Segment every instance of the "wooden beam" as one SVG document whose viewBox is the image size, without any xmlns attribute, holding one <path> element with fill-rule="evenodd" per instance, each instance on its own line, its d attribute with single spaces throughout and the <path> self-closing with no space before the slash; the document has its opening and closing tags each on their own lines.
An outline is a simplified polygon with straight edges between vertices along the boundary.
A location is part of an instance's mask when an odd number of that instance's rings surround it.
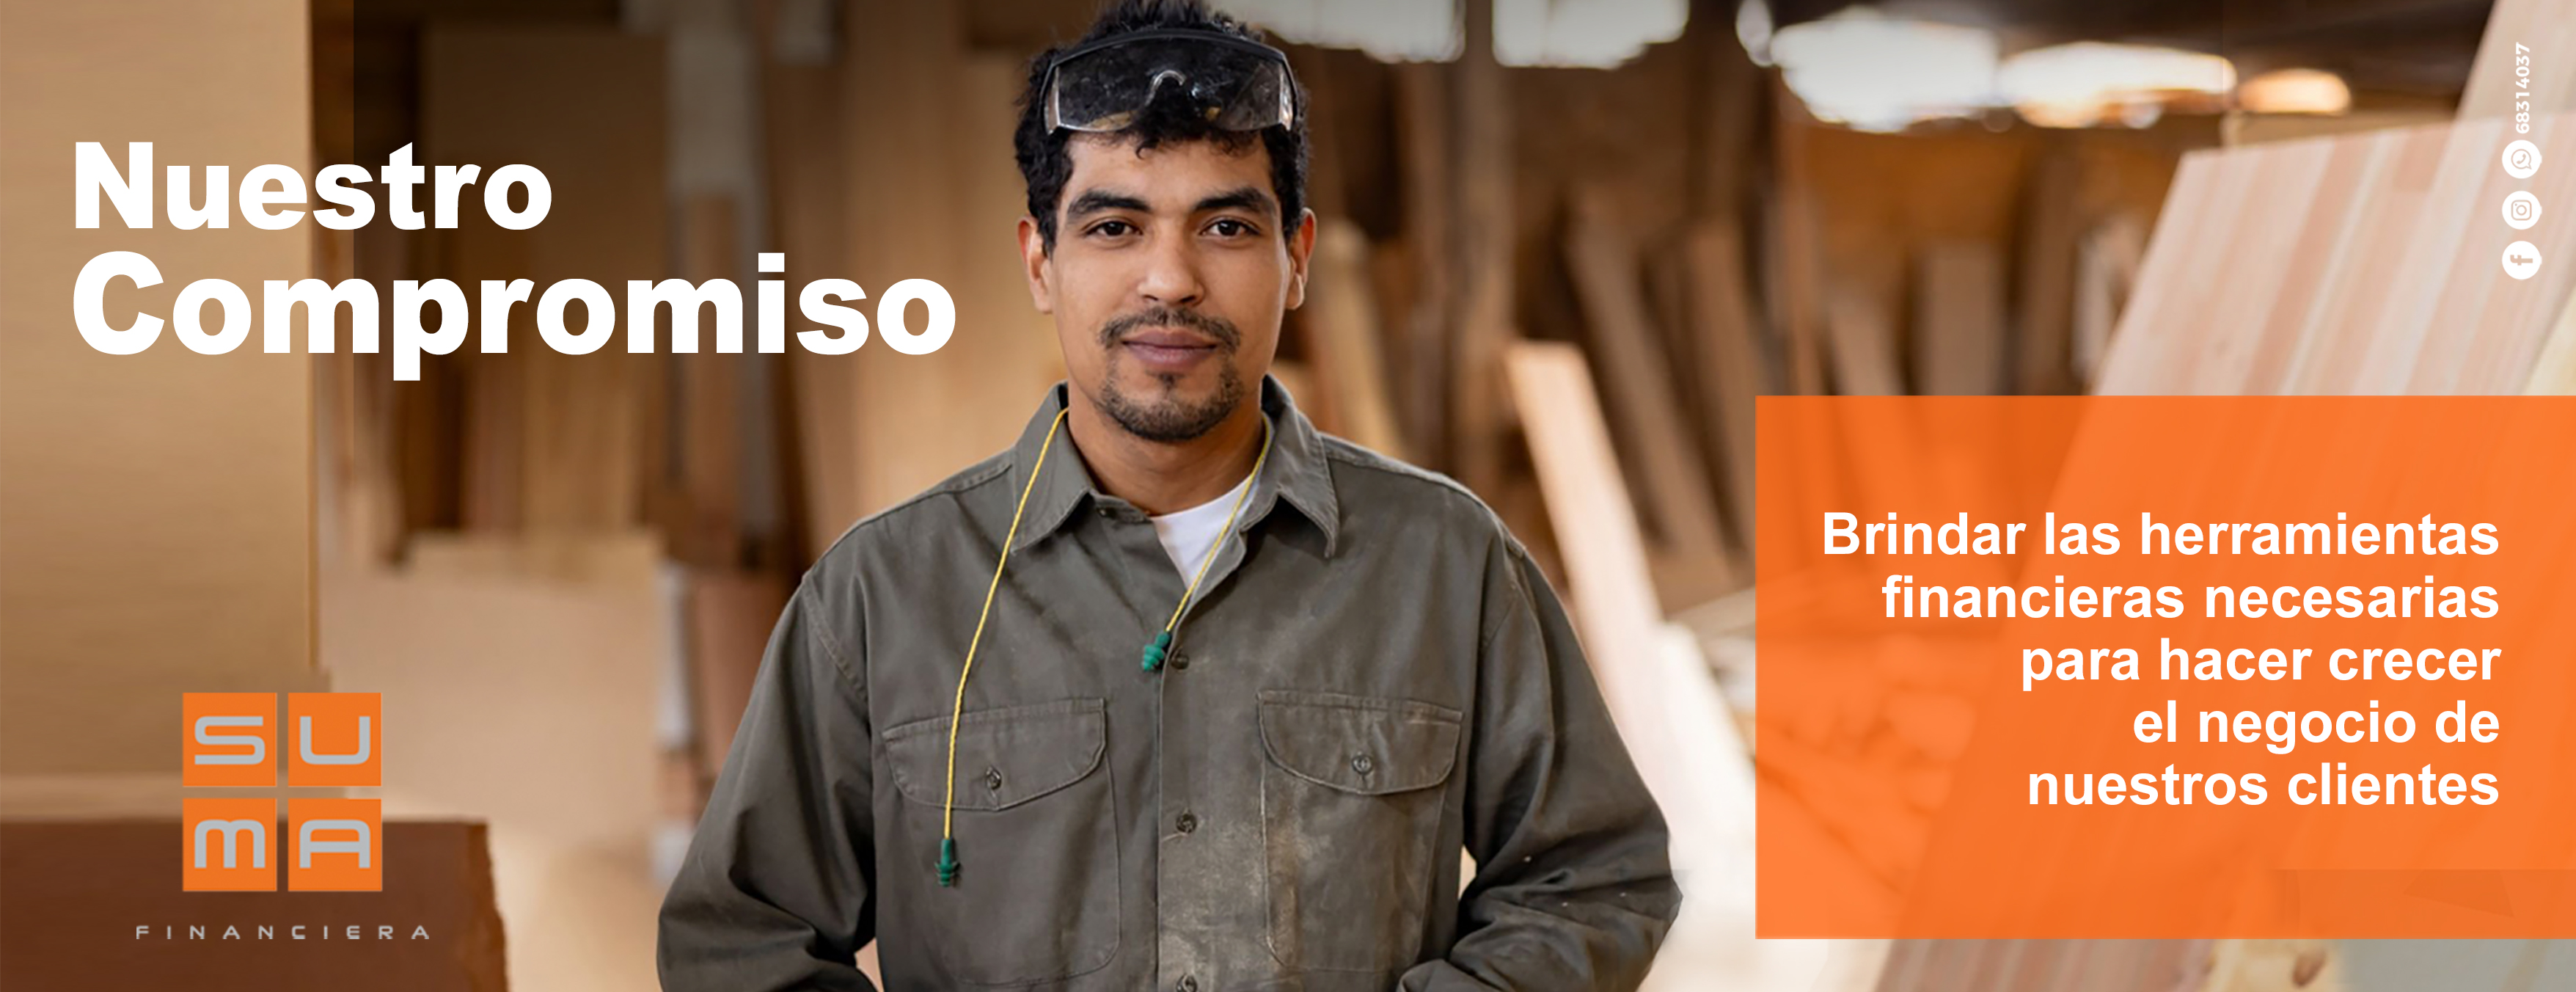
<svg viewBox="0 0 2576 992">
<path fill-rule="evenodd" d="M 1925 245 L 1916 258 L 1916 317 L 1911 351 L 1916 391 L 1924 395 L 1992 395 L 2002 392 L 2004 368 L 2005 292 L 2002 253 L 1993 243 L 1944 241 Z"/>
<path fill-rule="evenodd" d="M 1859 281 L 1838 282 L 1826 304 L 1836 394 L 1850 396 L 1886 396 L 1907 393 L 1897 359 L 1893 305 L 1884 292 Z"/>
<path fill-rule="evenodd" d="M 1399 103 L 1399 157 L 1402 170 L 1406 258 L 1411 262 L 1411 305 L 1404 319 L 1399 410 L 1416 456 L 1431 465 L 1446 465 L 1451 447 L 1448 397 L 1452 365 L 1448 330 L 1453 324 L 1452 250 L 1457 238 L 1451 227 L 1451 144 L 1447 115 L 1449 79 L 1444 67 L 1429 63 L 1408 63 L 1395 67 L 1395 88 Z"/>
<path fill-rule="evenodd" d="M 1646 508 L 1660 543 L 1683 556 L 1716 558 L 1724 553 L 1715 495 L 1703 472 L 1698 450 L 1683 429 L 1686 412 L 1674 396 L 1670 360 L 1651 325 L 1639 281 L 1641 272 L 1636 242 L 1614 218 L 1604 189 L 1583 190 L 1575 203 L 1566 242 L 1566 261 L 1574 276 L 1593 346 L 1610 384 L 1611 407 L 1635 473 L 1644 482 Z"/>
<path fill-rule="evenodd" d="M 1823 247 L 1814 192 L 1808 180 L 1806 131 L 1817 124 L 1775 71 L 1772 76 L 1775 165 L 1775 180 L 1767 220 L 1772 242 L 1766 255 L 1768 297 L 1773 325 L 1785 351 L 1790 391 L 1805 396 L 1825 393 L 1825 337 Z"/>
<path fill-rule="evenodd" d="M 1719 466 L 1728 519 L 1732 522 L 1736 546 L 1749 556 L 1753 548 L 1755 398 L 1768 390 L 1767 363 L 1756 335 L 1752 305 L 1746 290 L 1741 231 L 1721 221 L 1694 227 L 1686 247 L 1690 289 L 1689 307 L 1699 366 L 1698 384 L 1707 397 L 1703 415 L 1709 418 L 1705 441 L 1712 447 L 1710 464 Z"/>
<path fill-rule="evenodd" d="M 1457 156 L 1454 165 L 1458 207 L 1453 217 L 1457 228 L 1458 322 L 1453 329 L 1456 362 L 1450 398 L 1455 448 L 1452 452 L 1453 473 L 1473 491 L 1495 493 L 1501 482 L 1506 423 L 1502 393 L 1502 357 L 1506 344 L 1518 337 L 1514 308 L 1513 247 L 1515 243 L 1512 112 L 1508 81 L 1494 51 L 1494 10 L 1490 3 L 1467 3 L 1465 7 L 1465 48 L 1456 66 Z"/>
<path fill-rule="evenodd" d="M 1505 361 L 1513 402 L 1520 415 L 1570 585 L 1573 611 L 1589 659 L 1606 695 L 1615 696 L 1624 671 L 1620 659 L 1642 659 L 1657 649 L 1656 632 L 1662 618 L 1642 536 L 1583 353 L 1572 345 L 1555 342 L 1517 342 L 1506 349 Z"/>
<path fill-rule="evenodd" d="M 786 581 L 777 575 L 719 570 L 694 570 L 688 575 L 683 616 L 693 731 L 695 776 L 700 801 L 719 773 L 746 708 L 765 647 L 790 594 Z"/>
<path fill-rule="evenodd" d="M 2576 296 L 2571 296 L 2561 311 L 2536 361 L 2532 375 L 2524 390 L 2526 395 L 2576 396 Z"/>
<path fill-rule="evenodd" d="M 2071 339 L 2071 361 L 2082 386 L 2089 388 L 2097 379 L 2119 314 L 2133 292 L 2148 233 L 2143 222 L 2125 213 L 2106 221 L 2085 236 L 2078 249 Z"/>
<path fill-rule="evenodd" d="M 2081 233 L 2078 205 L 2082 175 L 2078 158 L 2068 149 L 2057 148 L 2043 154 L 2025 188 L 2015 309 L 2013 390 L 2020 394 L 2051 395 L 2072 392 L 2075 384 L 2069 360 L 2072 311 L 2073 256 Z"/>
<path fill-rule="evenodd" d="M 1369 257 L 1370 247 L 1364 233 L 1346 218 L 1320 218 L 1305 302 L 1300 312 L 1311 331 L 1312 361 L 1350 440 L 1395 458 L 1405 458 L 1405 445 L 1397 427 L 1381 350 L 1383 343 Z"/>
</svg>

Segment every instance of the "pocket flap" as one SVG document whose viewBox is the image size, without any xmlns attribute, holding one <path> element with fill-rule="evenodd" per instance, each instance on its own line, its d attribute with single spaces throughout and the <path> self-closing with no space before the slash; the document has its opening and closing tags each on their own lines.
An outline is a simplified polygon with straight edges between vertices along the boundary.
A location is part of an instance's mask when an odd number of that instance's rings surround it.
<svg viewBox="0 0 2576 992">
<path fill-rule="evenodd" d="M 1455 765 L 1462 716 L 1458 711 L 1426 703 L 1325 693 L 1267 690 L 1260 693 L 1260 732 L 1268 759 L 1297 777 L 1343 791 L 1368 795 L 1381 795 L 1426 788 L 1445 781 Z"/>
<path fill-rule="evenodd" d="M 1001 810 L 1064 788 L 1082 779 L 1099 766 L 1105 750 L 1105 705 L 1100 699 L 1072 699 L 1046 703 L 966 712 L 957 724 L 954 805 L 959 810 Z M 891 727 L 883 734 L 891 777 L 898 791 L 908 800 L 938 807 L 946 797 L 942 781 L 948 764 L 949 718 L 944 716 Z"/>
</svg>

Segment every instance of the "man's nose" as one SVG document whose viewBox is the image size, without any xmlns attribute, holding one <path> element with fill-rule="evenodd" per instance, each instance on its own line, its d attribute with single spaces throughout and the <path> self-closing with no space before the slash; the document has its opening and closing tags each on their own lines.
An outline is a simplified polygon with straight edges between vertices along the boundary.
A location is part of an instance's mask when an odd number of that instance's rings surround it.
<svg viewBox="0 0 2576 992">
<path fill-rule="evenodd" d="M 1198 267 L 1199 260 L 1187 236 L 1158 238 L 1149 250 L 1146 269 L 1138 287 L 1139 295 L 1149 302 L 1165 306 L 1182 307 L 1192 306 L 1201 301 L 1205 289 Z"/>
</svg>

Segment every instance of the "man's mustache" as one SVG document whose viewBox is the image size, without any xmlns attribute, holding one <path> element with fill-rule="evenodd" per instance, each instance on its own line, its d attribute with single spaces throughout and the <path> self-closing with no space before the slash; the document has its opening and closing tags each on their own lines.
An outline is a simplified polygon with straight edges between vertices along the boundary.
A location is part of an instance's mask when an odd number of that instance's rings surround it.
<svg viewBox="0 0 2576 992">
<path fill-rule="evenodd" d="M 1198 311 L 1167 306 L 1155 306 L 1108 320 L 1100 329 L 1099 340 L 1104 347 L 1115 346 L 1138 328 L 1159 326 L 1180 327 L 1199 331 L 1215 339 L 1222 350 L 1230 352 L 1239 347 L 1240 333 L 1230 321 Z"/>
</svg>

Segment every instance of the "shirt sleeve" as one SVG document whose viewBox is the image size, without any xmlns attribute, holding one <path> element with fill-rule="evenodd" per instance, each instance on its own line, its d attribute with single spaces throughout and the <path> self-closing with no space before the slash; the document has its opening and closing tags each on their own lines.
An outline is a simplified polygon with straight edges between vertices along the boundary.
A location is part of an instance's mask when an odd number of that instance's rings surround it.
<svg viewBox="0 0 2576 992">
<path fill-rule="evenodd" d="M 657 961 L 665 992 L 750 992 L 779 989 L 872 990 L 853 958 L 875 930 L 871 749 L 863 663 L 848 650 L 858 640 L 856 619 L 837 624 L 825 615 L 810 576 L 784 610 L 764 653 L 747 709 L 686 856 L 660 910 Z"/>
<path fill-rule="evenodd" d="M 1428 992 L 1480 990 L 1635 989 L 1679 909 L 1680 892 L 1669 870 L 1667 825 L 1618 736 L 1563 606 L 1521 548 L 1506 539 L 1503 561 L 1488 586 L 1500 615 L 1483 645 L 1464 840 L 1479 869 L 1459 902 L 1460 935 L 1445 959 L 1421 964 L 1401 976 L 1401 989 Z"/>
</svg>

